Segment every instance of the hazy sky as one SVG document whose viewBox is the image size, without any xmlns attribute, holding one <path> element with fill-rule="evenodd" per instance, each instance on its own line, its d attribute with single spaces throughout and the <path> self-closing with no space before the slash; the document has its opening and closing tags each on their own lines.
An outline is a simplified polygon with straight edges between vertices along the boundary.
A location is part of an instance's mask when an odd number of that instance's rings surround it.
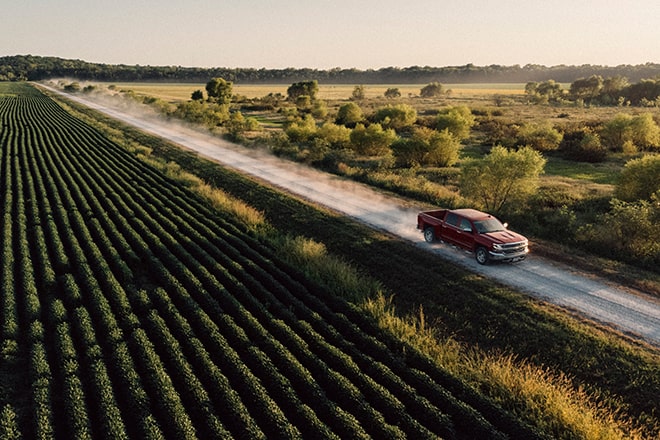
<svg viewBox="0 0 660 440">
<path fill-rule="evenodd" d="M 293 67 L 378 69 L 384 67 L 430 66 L 512 64 L 573 65 L 590 64 L 611 65 L 660 62 L 660 1 L 656 0 L 330 0 L 112 0 L 15 0 L 3 2 L 0 14 L 0 55 L 27 54 L 79 59 L 92 62 L 122 64 L 273 68 Z"/>
</svg>

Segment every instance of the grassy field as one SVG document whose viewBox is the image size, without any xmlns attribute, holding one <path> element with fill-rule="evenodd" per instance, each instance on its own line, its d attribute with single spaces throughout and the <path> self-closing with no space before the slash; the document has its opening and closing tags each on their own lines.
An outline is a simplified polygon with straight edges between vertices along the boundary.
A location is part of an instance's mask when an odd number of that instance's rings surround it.
<svg viewBox="0 0 660 440">
<path fill-rule="evenodd" d="M 101 118 L 107 124 L 121 128 L 131 140 L 149 146 L 154 156 L 178 163 L 182 168 L 236 197 L 263 213 L 268 223 L 284 234 L 303 235 L 314 240 L 330 253 L 353 263 L 360 273 L 373 277 L 392 295 L 397 319 L 412 319 L 413 324 L 407 335 L 433 334 L 432 342 L 427 341 L 427 348 L 444 346 L 447 339 L 458 342 L 458 353 L 439 355 L 444 365 L 453 365 L 455 373 L 489 396 L 499 395 L 498 399 L 528 421 L 530 411 L 545 421 L 532 417 L 532 424 L 541 424 L 550 437 L 581 438 L 626 438 L 625 429 L 616 420 L 631 418 L 631 426 L 644 426 L 645 434 L 638 434 L 640 438 L 653 438 L 658 432 L 656 395 L 660 392 L 660 364 L 657 351 L 634 343 L 597 325 L 572 317 L 561 311 L 457 268 L 431 255 L 425 255 L 412 247 L 269 188 L 159 140 L 120 126 L 106 118 Z M 468 362 L 469 354 L 481 351 L 502 355 L 496 363 L 479 356 Z M 533 407 L 511 398 L 508 389 L 541 405 Z M 504 385 L 503 376 L 520 378 L 518 385 Z M 405 333 L 392 317 L 389 331 Z M 475 369 L 477 365 L 494 370 L 489 373 Z M 531 367 L 525 380 L 523 372 L 525 364 Z M 555 406 L 554 416 L 548 415 L 549 406 Z M 502 366 L 500 373 L 494 374 L 495 364 Z M 332 277 L 325 281 L 329 286 L 336 280 Z M 563 170 L 568 175 L 577 170 Z M 594 182 L 592 173 L 587 179 Z"/>
<path fill-rule="evenodd" d="M 205 84 L 159 83 L 134 83 L 100 83 L 104 88 L 113 85 L 119 90 L 132 90 L 138 94 L 142 94 L 146 96 L 155 96 L 168 101 L 188 100 L 195 90 L 205 91 Z M 446 90 L 452 90 L 452 95 L 457 96 L 492 95 L 519 95 L 524 94 L 524 84 L 512 83 L 494 83 L 492 84 L 442 84 Z M 248 98 L 260 98 L 271 93 L 280 93 L 285 96 L 289 85 L 273 84 L 248 85 L 233 84 L 233 94 L 246 96 Z M 401 85 L 365 85 L 365 96 L 369 98 L 382 97 L 386 90 L 393 87 L 398 88 L 403 98 L 409 95 L 419 95 L 420 91 L 426 84 L 403 84 Z M 320 99 L 333 100 L 349 99 L 356 85 L 332 85 L 320 84 L 318 96 Z"/>
</svg>

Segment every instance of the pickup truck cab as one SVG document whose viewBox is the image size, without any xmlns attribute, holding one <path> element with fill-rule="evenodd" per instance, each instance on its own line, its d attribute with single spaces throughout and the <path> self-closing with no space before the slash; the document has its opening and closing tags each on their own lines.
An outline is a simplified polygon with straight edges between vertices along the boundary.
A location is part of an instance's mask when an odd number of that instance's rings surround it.
<svg viewBox="0 0 660 440">
<path fill-rule="evenodd" d="M 474 209 L 458 209 L 454 210 L 439 210 L 422 212 L 418 214 L 417 228 L 422 231 L 427 242 L 433 242 L 439 240 L 455 245 L 473 252 L 478 263 L 485 264 L 491 261 L 499 261 L 510 262 L 523 260 L 528 252 L 528 240 L 523 236 L 507 229 L 498 219 L 491 215 Z"/>
</svg>

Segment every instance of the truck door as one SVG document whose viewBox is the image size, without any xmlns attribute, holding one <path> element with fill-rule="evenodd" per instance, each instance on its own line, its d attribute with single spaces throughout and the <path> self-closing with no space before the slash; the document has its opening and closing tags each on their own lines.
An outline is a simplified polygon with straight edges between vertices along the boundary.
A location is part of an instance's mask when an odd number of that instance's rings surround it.
<svg viewBox="0 0 660 440">
<path fill-rule="evenodd" d="M 460 246 L 470 250 L 474 248 L 474 229 L 471 221 L 465 218 L 461 218 L 456 232 L 457 242 Z"/>
<path fill-rule="evenodd" d="M 445 241 L 455 244 L 459 245 L 458 228 L 460 224 L 461 218 L 457 214 L 452 212 L 448 212 L 444 220 L 442 231 L 442 236 Z"/>
</svg>

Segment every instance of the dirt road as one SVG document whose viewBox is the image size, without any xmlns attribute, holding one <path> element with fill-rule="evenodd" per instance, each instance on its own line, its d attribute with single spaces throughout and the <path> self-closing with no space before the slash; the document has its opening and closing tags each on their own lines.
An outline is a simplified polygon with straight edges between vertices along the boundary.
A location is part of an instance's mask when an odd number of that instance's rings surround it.
<svg viewBox="0 0 660 440">
<path fill-rule="evenodd" d="M 93 98 L 67 95 L 72 99 L 152 134 L 157 135 L 242 172 L 253 175 L 287 191 L 326 206 L 360 221 L 410 241 L 422 249 L 436 253 L 467 268 L 539 298 L 579 313 L 586 317 L 611 326 L 631 336 L 645 340 L 655 346 L 660 348 L 660 301 L 644 294 L 633 294 L 595 279 L 585 277 L 570 269 L 531 254 L 527 260 L 511 265 L 505 264 L 484 266 L 478 265 L 471 254 L 444 244 L 427 244 L 416 227 L 416 216 L 420 208 L 394 197 L 386 197 L 364 186 L 265 154 L 261 154 L 171 123 L 133 113 L 128 109 L 118 109 L 92 101 Z"/>
</svg>

